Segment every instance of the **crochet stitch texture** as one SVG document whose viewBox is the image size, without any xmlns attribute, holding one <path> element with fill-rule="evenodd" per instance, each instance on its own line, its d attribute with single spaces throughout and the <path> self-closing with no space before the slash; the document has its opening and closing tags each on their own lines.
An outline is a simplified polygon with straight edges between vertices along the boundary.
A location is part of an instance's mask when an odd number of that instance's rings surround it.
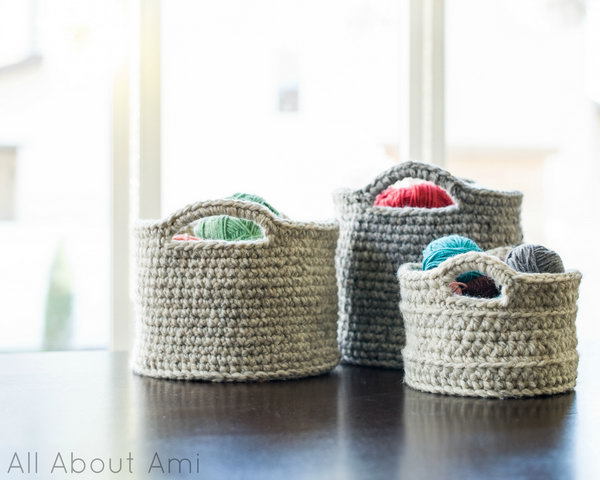
<svg viewBox="0 0 600 480">
<path fill-rule="evenodd" d="M 400 264 L 419 261 L 426 245 L 436 238 L 452 234 L 456 234 L 472 238 L 483 249 L 521 243 L 520 211 L 522 196 L 521 192 L 503 192 L 486 189 L 454 177 L 444 170 L 432 165 L 415 162 L 405 162 L 393 167 L 379 176 L 368 187 L 355 191 L 338 191 L 334 196 L 340 229 L 336 259 L 339 293 L 339 324 L 338 337 L 344 362 L 364 365 L 402 368 L 401 350 L 405 342 L 404 327 L 398 305 L 400 299 L 396 275 Z M 378 193 L 403 178 L 415 178 L 430 181 L 446 189 L 455 201 L 455 205 L 435 209 L 378 207 L 372 205 Z"/>
<path fill-rule="evenodd" d="M 334 259 L 338 230 L 337 225 L 294 222 L 276 216 L 264 206 L 237 200 L 218 200 L 192 204 L 162 221 L 141 221 L 135 228 L 137 247 L 137 334 L 132 366 L 136 373 L 155 377 L 220 381 L 251 381 L 294 378 L 319 374 L 334 368 L 340 360 L 336 338 L 337 296 Z M 200 218 L 222 214 L 256 221 L 265 231 L 265 239 L 231 242 L 217 240 L 173 241 L 172 236 Z"/>
<path fill-rule="evenodd" d="M 578 271 L 556 274 L 526 274 L 517 272 L 496 257 L 478 252 L 468 252 L 448 259 L 435 269 L 424 272 L 417 263 L 403 265 L 398 271 L 401 293 L 400 305 L 406 330 L 406 345 L 403 351 L 406 384 L 416 389 L 429 392 L 468 396 L 493 397 L 518 397 L 560 393 L 573 389 L 576 383 L 578 359 L 575 323 L 578 293 L 581 275 Z M 475 269 L 491 277 L 502 289 L 501 297 L 486 299 L 454 295 L 449 285 L 458 273 Z"/>
</svg>

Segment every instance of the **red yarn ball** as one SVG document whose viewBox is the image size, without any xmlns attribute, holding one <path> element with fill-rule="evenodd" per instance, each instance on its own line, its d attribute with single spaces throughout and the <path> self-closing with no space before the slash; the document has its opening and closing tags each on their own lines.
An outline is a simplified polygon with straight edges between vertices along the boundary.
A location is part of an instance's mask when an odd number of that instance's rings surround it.
<svg viewBox="0 0 600 480">
<path fill-rule="evenodd" d="M 448 193 L 440 187 L 430 182 L 425 182 L 406 187 L 389 187 L 383 191 L 376 197 L 374 205 L 377 206 L 394 207 L 398 208 L 405 207 L 438 208 L 449 206 L 454 204 L 454 202 Z"/>
</svg>

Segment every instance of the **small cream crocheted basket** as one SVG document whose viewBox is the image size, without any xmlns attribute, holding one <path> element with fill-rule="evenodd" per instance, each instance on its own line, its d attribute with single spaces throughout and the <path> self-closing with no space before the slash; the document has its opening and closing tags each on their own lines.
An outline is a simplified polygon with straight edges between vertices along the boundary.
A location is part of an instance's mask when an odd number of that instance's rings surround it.
<svg viewBox="0 0 600 480">
<path fill-rule="evenodd" d="M 402 368 L 401 350 L 405 342 L 404 326 L 398 309 L 399 293 L 396 275 L 401 264 L 420 260 L 423 250 L 431 241 L 446 235 L 457 234 L 469 237 L 485 250 L 522 242 L 520 219 L 522 193 L 498 191 L 484 188 L 455 177 L 439 167 L 417 162 L 404 162 L 389 169 L 364 188 L 356 191 L 342 190 L 334 195 L 340 229 L 340 235 L 336 259 L 339 285 L 339 338 L 343 362 L 370 366 Z M 456 205 L 440 208 L 392 208 L 373 205 L 378 194 L 404 177 L 430 181 L 443 188 L 453 197 Z"/>
<path fill-rule="evenodd" d="M 278 217 L 261 205 L 237 200 L 217 200 L 193 204 L 160 221 L 142 221 L 136 226 L 137 258 L 136 344 L 132 361 L 134 371 L 138 374 L 161 378 L 218 381 L 253 381 L 296 378 L 320 374 L 333 369 L 340 362 L 336 338 L 337 298 L 334 259 L 338 230 L 335 224 L 301 223 Z M 216 240 L 188 241 L 172 241 L 173 236 L 201 218 L 223 214 L 251 220 L 262 226 L 266 237 L 258 240 L 229 242 Z"/>
<path fill-rule="evenodd" d="M 576 383 L 578 359 L 575 322 L 576 318 L 578 290 L 582 274 L 574 270 L 559 274 L 530 274 L 516 272 L 496 256 L 478 252 L 469 252 L 448 259 L 435 269 L 423 271 L 420 264 L 415 263 L 402 265 L 398 272 L 401 295 L 400 305 L 406 329 L 406 345 L 403 352 L 406 383 L 413 388 L 428 392 L 467 396 L 494 397 L 522 397 L 565 392 L 573 389 Z M 501 296 L 491 299 L 462 296 L 453 293 L 449 285 L 461 273 L 474 270 L 479 271 L 491 277 L 501 288 Z"/>
</svg>

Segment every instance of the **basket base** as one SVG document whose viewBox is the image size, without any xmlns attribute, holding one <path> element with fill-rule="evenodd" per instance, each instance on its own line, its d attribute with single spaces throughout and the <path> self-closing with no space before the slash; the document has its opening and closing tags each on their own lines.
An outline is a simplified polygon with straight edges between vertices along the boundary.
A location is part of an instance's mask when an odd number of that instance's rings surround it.
<svg viewBox="0 0 600 480">
<path fill-rule="evenodd" d="M 288 380 L 321 375 L 327 373 L 335 368 L 339 363 L 339 357 L 319 365 L 302 368 L 290 369 L 266 372 L 266 371 L 225 373 L 210 371 L 203 371 L 199 370 L 189 371 L 162 370 L 140 366 L 134 363 L 132 367 L 133 372 L 138 375 L 156 378 L 175 380 L 188 381 L 229 382 L 260 382 L 276 380 Z"/>
<path fill-rule="evenodd" d="M 416 361 L 406 360 L 405 365 L 405 383 L 411 388 L 425 392 L 470 397 L 505 398 L 532 397 L 542 395 L 551 395 L 563 393 L 573 390 L 576 384 L 577 370 L 577 357 L 560 363 L 543 362 L 538 366 L 534 365 L 518 366 L 505 365 L 483 366 L 474 364 L 445 366 Z"/>
<path fill-rule="evenodd" d="M 574 390 L 575 386 L 575 381 L 570 385 L 566 385 L 555 387 L 551 389 L 506 390 L 502 391 L 476 390 L 439 387 L 433 387 L 430 385 L 417 383 L 410 381 L 405 378 L 406 385 L 415 390 L 429 393 L 453 396 L 468 397 L 495 398 L 499 399 L 518 398 L 553 395 L 566 393 Z"/>
<path fill-rule="evenodd" d="M 403 369 L 403 361 L 389 360 L 390 361 L 382 360 L 378 360 L 358 358 L 342 355 L 342 360 L 340 361 L 344 364 L 347 364 L 360 366 L 378 368 L 395 369 Z"/>
</svg>

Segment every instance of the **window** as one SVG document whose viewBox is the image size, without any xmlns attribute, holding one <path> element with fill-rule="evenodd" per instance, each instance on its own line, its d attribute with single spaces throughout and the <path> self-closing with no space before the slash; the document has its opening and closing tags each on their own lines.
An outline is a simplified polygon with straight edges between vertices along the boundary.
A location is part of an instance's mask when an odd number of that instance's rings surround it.
<svg viewBox="0 0 600 480">
<path fill-rule="evenodd" d="M 23 0 L 19 1 L 9 0 L 0 0 L 0 70 L 12 67 L 29 61 L 36 58 L 36 44 L 38 32 L 37 17 L 38 0 Z"/>
<path fill-rule="evenodd" d="M 447 168 L 459 175 L 475 179 L 492 187 L 524 191 L 523 223 L 526 240 L 553 248 L 560 253 L 567 267 L 577 267 L 583 274 L 578 328 L 581 338 L 598 337 L 600 330 L 596 324 L 591 302 L 587 301 L 600 286 L 600 260 L 589 254 L 589 248 L 600 233 L 598 220 L 597 181 L 600 174 L 599 111 L 587 82 L 589 73 L 597 62 L 597 48 L 590 44 L 590 33 L 600 29 L 593 2 L 570 1 L 558 2 L 537 1 L 454 0 L 446 5 L 446 42 Z"/>
<path fill-rule="evenodd" d="M 176 0 L 162 3 L 162 195 L 163 215 L 201 198 L 219 198 L 239 191 L 259 194 L 276 201 L 279 208 L 294 218 L 317 219 L 333 217 L 332 190 L 345 186 L 363 186 L 366 180 L 397 162 L 402 106 L 399 95 L 405 82 L 401 75 L 402 3 L 395 0 L 366 1 L 225 0 L 218 2 Z"/>
<path fill-rule="evenodd" d="M 193 201 L 244 192 L 259 194 L 293 218 L 321 220 L 333 217 L 332 191 L 341 187 L 359 188 L 383 170 L 409 158 L 440 163 L 459 176 L 471 178 L 489 186 L 526 192 L 523 214 L 526 239 L 557 249 L 568 264 L 583 269 L 582 299 L 589 298 L 600 285 L 600 264 L 585 249 L 598 233 L 595 182 L 600 173 L 598 138 L 599 62 L 593 45 L 600 30 L 600 9 L 595 1 L 439 0 L 223 0 L 215 3 L 203 0 L 0 0 L 0 293 L 0 327 L 4 327 L 0 350 L 128 347 L 130 316 L 129 228 L 133 219 L 163 216 Z M 586 337 L 599 335 L 589 301 L 581 301 L 580 330 Z"/>
<path fill-rule="evenodd" d="M 0 310 L 0 351 L 15 350 L 94 348 L 107 346 L 109 327 L 109 220 L 111 139 L 110 135 L 111 93 L 119 10 L 118 2 L 66 0 L 47 2 L 4 0 L 0 2 L 0 63 L 14 67 L 0 70 L 0 288 L 1 295 Z M 34 26 L 39 62 L 19 63 L 32 49 L 30 40 Z"/>
<path fill-rule="evenodd" d="M 15 199 L 16 183 L 16 162 L 17 152 L 15 148 L 7 147 L 0 147 L 0 221 L 14 220 L 16 215 L 16 203 Z"/>
</svg>

